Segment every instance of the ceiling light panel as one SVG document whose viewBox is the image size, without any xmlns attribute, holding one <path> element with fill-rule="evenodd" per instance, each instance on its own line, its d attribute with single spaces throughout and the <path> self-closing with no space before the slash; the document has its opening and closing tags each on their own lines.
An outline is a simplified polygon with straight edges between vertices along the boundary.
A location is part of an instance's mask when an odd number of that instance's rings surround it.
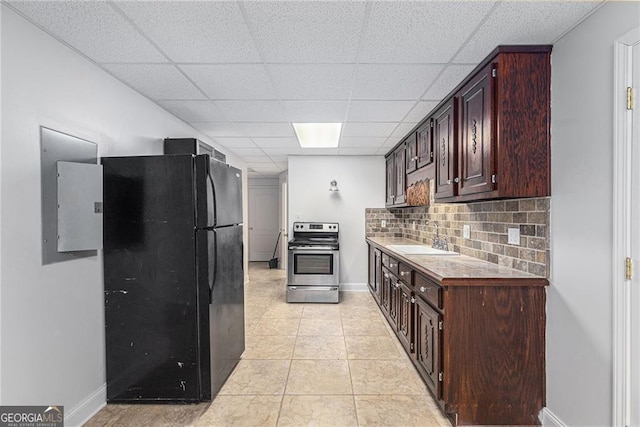
<svg viewBox="0 0 640 427">
<path fill-rule="evenodd" d="M 321 123 L 340 122 L 344 120 L 347 111 L 348 101 L 283 101 L 287 120 L 291 122 Z"/>
<path fill-rule="evenodd" d="M 361 64 L 357 66 L 352 96 L 352 100 L 408 100 L 417 99 L 435 79 L 444 66 L 438 65 L 417 65 L 379 64 Z"/>
<path fill-rule="evenodd" d="M 500 4 L 454 59 L 457 62 L 478 63 L 499 44 L 546 44 L 551 43 L 557 38 L 580 21 L 595 8 L 599 6 L 601 2 L 591 1 L 534 1 L 530 2 L 518 1 L 500 2 Z"/>
<path fill-rule="evenodd" d="M 382 137 L 386 138 L 391 135 L 391 134 L 398 124 L 394 122 L 384 123 L 356 123 L 350 122 L 344 124 L 342 132 L 343 137 Z"/>
<path fill-rule="evenodd" d="M 128 1 L 126 2 L 115 2 L 117 6 L 127 14 L 157 45 L 173 62 L 259 62 L 260 58 L 249 31 L 244 21 L 237 2 L 199 1 Z"/>
<path fill-rule="evenodd" d="M 352 122 L 357 122 L 372 121 L 376 122 L 389 121 L 401 121 L 415 104 L 417 101 L 351 101 L 347 121 Z"/>
<path fill-rule="evenodd" d="M 11 2 L 7 4 L 16 9 L 47 31 L 63 40 L 96 62 L 125 62 L 129 61 L 144 62 L 166 62 L 166 58 L 109 4 L 105 2 L 87 1 L 30 1 L 26 2 Z"/>
<path fill-rule="evenodd" d="M 447 96 L 475 67 L 477 65 L 451 65 L 446 67 L 442 73 L 428 90 L 423 97 L 423 99 L 434 100 L 440 100 Z"/>
<path fill-rule="evenodd" d="M 338 147 L 342 125 L 341 123 L 292 123 L 298 140 L 302 148 L 325 148 Z"/>
<path fill-rule="evenodd" d="M 182 74 L 172 65 L 168 64 L 105 64 L 104 67 L 115 76 L 139 92 L 154 100 L 170 100 L 180 99 L 184 100 L 199 99 L 205 99 L 204 95 Z"/>
<path fill-rule="evenodd" d="M 276 93 L 272 85 L 265 66 L 261 64 L 203 64 L 201 65 L 179 65 L 186 75 L 212 99 L 234 100 L 239 99 L 277 99 Z"/>
<path fill-rule="evenodd" d="M 257 43 L 266 62 L 285 63 L 355 63 L 366 2 L 310 2 L 280 1 L 278 2 L 242 2 L 255 33 Z"/>
<path fill-rule="evenodd" d="M 282 106 L 278 101 L 260 100 L 237 100 L 235 101 L 216 101 L 215 104 L 231 120 L 237 122 L 282 122 L 287 121 L 287 116 Z"/>
<path fill-rule="evenodd" d="M 375 2 L 371 4 L 371 11 L 362 40 L 362 45 L 359 61 L 366 63 L 448 63 L 460 46 L 468 37 L 496 2 L 466 1 L 462 2 L 452 1 L 439 2 L 429 1 L 413 1 L 411 2 Z"/>
<path fill-rule="evenodd" d="M 354 64 L 308 64 L 304 65 L 288 64 L 270 64 L 268 66 L 276 89 L 281 100 L 307 100 L 311 99 L 322 100 L 349 100 L 354 70 Z"/>
<path fill-rule="evenodd" d="M 164 101 L 158 101 L 158 104 L 177 117 L 185 121 L 226 121 L 227 119 L 225 115 L 210 101 L 206 100 L 200 101 L 183 101 L 168 100 Z"/>
</svg>

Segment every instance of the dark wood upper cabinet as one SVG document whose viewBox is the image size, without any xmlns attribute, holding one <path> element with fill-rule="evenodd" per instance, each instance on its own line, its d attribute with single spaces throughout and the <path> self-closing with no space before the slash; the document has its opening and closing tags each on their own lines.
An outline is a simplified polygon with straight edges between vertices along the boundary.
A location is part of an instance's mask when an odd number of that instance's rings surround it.
<svg viewBox="0 0 640 427">
<path fill-rule="evenodd" d="M 416 133 L 416 168 L 421 168 L 429 165 L 433 163 L 434 154 L 433 149 L 433 140 L 432 138 L 433 120 L 429 119 L 419 127 Z"/>
<path fill-rule="evenodd" d="M 407 174 L 412 172 L 417 169 L 417 149 L 416 134 L 412 133 L 405 141 L 406 170 L 405 171 Z"/>
<path fill-rule="evenodd" d="M 472 78 L 458 93 L 460 109 L 458 129 L 460 142 L 458 194 L 462 195 L 485 192 L 494 190 L 495 171 L 494 152 L 495 138 L 493 132 L 493 124 L 494 98 L 492 89 L 492 71 L 495 70 L 494 64 L 489 64 Z"/>
<path fill-rule="evenodd" d="M 393 154 L 386 156 L 386 198 L 385 205 L 389 206 L 394 204 L 395 192 L 396 188 L 395 179 L 395 158 Z"/>
<path fill-rule="evenodd" d="M 400 145 L 394 153 L 395 173 L 395 190 L 394 205 L 403 205 L 406 201 L 406 172 L 405 155 L 406 153 L 404 145 Z"/>
<path fill-rule="evenodd" d="M 455 196 L 457 187 L 455 182 L 456 176 L 457 151 L 456 136 L 456 98 L 452 98 L 433 114 L 434 130 L 434 139 L 436 164 L 435 191 L 435 199 Z"/>
</svg>

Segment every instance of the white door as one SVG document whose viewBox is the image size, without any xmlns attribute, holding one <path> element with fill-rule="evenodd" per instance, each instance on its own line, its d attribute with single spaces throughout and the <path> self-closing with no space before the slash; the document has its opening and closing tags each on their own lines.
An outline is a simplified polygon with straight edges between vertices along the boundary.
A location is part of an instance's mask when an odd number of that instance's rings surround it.
<svg viewBox="0 0 640 427">
<path fill-rule="evenodd" d="M 279 188 L 277 187 L 271 187 L 249 188 L 249 261 L 267 261 L 272 258 L 279 230 Z"/>
<path fill-rule="evenodd" d="M 281 213 L 282 211 L 280 229 L 282 233 L 280 244 L 280 268 L 286 271 L 287 270 L 288 254 L 288 250 L 287 243 L 289 239 L 288 236 L 288 186 L 286 181 L 282 183 L 281 190 Z"/>
</svg>

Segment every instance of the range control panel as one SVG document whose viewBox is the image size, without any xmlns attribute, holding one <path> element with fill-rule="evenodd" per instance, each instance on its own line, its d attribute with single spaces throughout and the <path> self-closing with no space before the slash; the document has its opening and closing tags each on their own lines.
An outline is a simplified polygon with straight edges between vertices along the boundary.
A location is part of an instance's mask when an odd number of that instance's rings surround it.
<svg viewBox="0 0 640 427">
<path fill-rule="evenodd" d="M 328 232 L 337 233 L 339 230 L 339 223 L 327 223 L 305 222 L 294 222 L 293 227 L 294 232 Z"/>
</svg>

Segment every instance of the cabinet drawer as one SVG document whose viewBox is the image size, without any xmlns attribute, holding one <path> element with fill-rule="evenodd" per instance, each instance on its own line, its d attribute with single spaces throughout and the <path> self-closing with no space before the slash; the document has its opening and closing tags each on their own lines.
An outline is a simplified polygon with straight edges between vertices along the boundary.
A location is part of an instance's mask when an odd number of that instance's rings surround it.
<svg viewBox="0 0 640 427">
<path fill-rule="evenodd" d="M 414 287 L 416 295 L 420 295 L 423 299 L 431 303 L 436 307 L 441 309 L 443 308 L 442 299 L 442 288 L 432 280 L 431 280 L 420 274 L 415 274 L 414 283 L 415 287 Z"/>
<path fill-rule="evenodd" d="M 398 268 L 399 262 L 394 258 L 384 253 L 382 255 L 382 264 L 387 267 L 390 271 L 397 275 L 398 273 Z"/>
<path fill-rule="evenodd" d="M 407 285 L 411 287 L 413 286 L 413 273 L 412 275 L 413 270 L 408 266 L 402 263 L 399 263 L 398 270 L 399 271 L 398 275 L 401 281 L 405 283 Z"/>
</svg>

